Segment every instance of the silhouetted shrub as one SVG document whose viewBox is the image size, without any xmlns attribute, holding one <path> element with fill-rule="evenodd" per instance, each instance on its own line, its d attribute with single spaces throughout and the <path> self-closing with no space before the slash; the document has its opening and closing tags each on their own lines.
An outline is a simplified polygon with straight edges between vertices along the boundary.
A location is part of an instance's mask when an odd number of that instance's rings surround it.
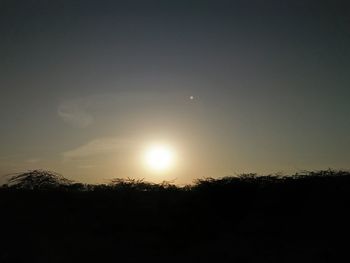
<svg viewBox="0 0 350 263">
<path fill-rule="evenodd" d="M 29 170 L 28 172 L 12 174 L 10 179 L 8 181 L 7 186 L 12 188 L 33 190 L 36 189 L 55 189 L 65 187 L 71 185 L 72 181 L 65 178 L 61 175 L 55 172 L 43 170 Z"/>
<path fill-rule="evenodd" d="M 176 190 L 179 188 L 175 185 L 165 181 L 159 184 L 153 183 L 148 182 L 143 179 L 120 178 L 116 178 L 111 180 L 110 184 L 108 185 L 111 189 L 115 190 L 130 191 L 151 191 L 172 190 Z"/>
<path fill-rule="evenodd" d="M 2 227 L 1 237 L 0 262 L 165 262 L 342 262 L 339 255 L 348 253 L 347 243 L 342 241 L 350 236 L 350 217 L 348 211 L 350 204 L 350 173 L 345 171 L 328 170 L 324 171 L 302 172 L 291 176 L 246 174 L 219 178 L 206 178 L 196 180 L 194 184 L 181 187 L 168 182 L 156 184 L 137 179 L 113 179 L 110 183 L 97 185 L 74 183 L 55 173 L 39 170 L 12 175 L 7 186 L 0 189 L 0 204 L 1 210 L 0 223 Z M 327 252 L 327 259 L 323 258 Z"/>
</svg>

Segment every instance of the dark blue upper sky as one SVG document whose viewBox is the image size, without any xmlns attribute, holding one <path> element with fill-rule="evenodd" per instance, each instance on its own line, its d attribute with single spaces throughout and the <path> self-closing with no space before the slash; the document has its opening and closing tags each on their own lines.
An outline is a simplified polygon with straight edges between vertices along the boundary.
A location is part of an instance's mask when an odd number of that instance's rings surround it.
<svg viewBox="0 0 350 263">
<path fill-rule="evenodd" d="M 97 181 L 116 176 L 147 177 L 136 159 L 143 144 L 153 141 L 163 141 L 173 145 L 181 159 L 176 169 L 166 178 L 178 178 L 178 182 L 186 182 L 200 176 L 222 176 L 239 172 L 256 172 L 296 171 L 300 169 L 349 168 L 350 124 L 349 120 L 350 74 L 350 4 L 346 1 L 260 1 L 256 0 L 234 1 L 96 1 L 0 0 L 0 143 L 0 172 L 5 173 L 26 169 L 41 168 L 54 169 L 72 178 L 87 181 Z"/>
</svg>

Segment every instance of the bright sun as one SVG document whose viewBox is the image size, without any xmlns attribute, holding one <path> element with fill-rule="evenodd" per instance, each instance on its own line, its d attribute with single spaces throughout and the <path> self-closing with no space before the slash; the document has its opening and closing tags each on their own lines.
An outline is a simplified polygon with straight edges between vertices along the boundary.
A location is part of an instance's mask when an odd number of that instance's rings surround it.
<svg viewBox="0 0 350 263">
<path fill-rule="evenodd" d="M 153 145 L 148 148 L 147 148 L 145 152 L 144 159 L 146 166 L 153 171 L 160 172 L 162 172 L 168 170 L 173 166 L 174 162 L 174 154 L 173 150 L 169 147 L 165 145 Z"/>
</svg>

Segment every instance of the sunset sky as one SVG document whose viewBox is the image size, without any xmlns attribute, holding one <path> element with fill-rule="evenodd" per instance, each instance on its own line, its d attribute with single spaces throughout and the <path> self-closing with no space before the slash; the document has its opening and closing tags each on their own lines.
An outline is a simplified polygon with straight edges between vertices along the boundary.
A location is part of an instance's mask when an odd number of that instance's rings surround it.
<svg viewBox="0 0 350 263">
<path fill-rule="evenodd" d="M 155 182 L 169 180 L 179 184 L 190 183 L 195 177 L 219 177 L 245 172 L 271 173 L 333 168 L 348 169 L 350 162 L 350 6 L 349 1 L 263 1 L 259 0 L 223 1 L 190 0 L 158 1 L 21 0 L 0 0 L 0 175 L 32 169 L 47 169 L 56 171 L 71 179 L 91 183 L 103 182 L 116 177 L 144 178 Z M 172 167 L 162 172 L 151 170 L 144 163 L 145 154 L 154 145 L 167 146 L 173 153 Z"/>
</svg>

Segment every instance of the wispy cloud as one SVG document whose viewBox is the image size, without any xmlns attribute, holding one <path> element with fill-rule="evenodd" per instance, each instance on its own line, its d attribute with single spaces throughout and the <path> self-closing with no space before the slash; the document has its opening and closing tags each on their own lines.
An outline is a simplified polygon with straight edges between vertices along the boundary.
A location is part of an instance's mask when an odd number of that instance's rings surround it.
<svg viewBox="0 0 350 263">
<path fill-rule="evenodd" d="M 83 128 L 87 127 L 92 124 L 94 119 L 92 115 L 88 112 L 86 108 L 87 108 L 86 101 L 84 100 L 70 100 L 72 101 L 67 101 L 62 103 L 58 108 L 57 112 L 59 117 L 65 122 L 75 127 Z"/>
<path fill-rule="evenodd" d="M 173 113 L 176 109 L 181 112 L 190 100 L 188 94 L 180 94 L 173 92 L 121 92 L 115 93 L 97 94 L 79 98 L 63 101 L 58 107 L 57 112 L 59 117 L 68 124 L 74 127 L 85 128 L 91 125 L 100 118 L 105 119 L 109 117 L 114 119 L 129 114 L 131 107 L 133 113 L 137 112 L 139 117 L 140 116 L 146 113 L 145 109 L 151 110 L 157 108 L 162 110 L 162 114 L 164 114 L 168 108 L 172 107 L 169 112 Z"/>
<path fill-rule="evenodd" d="M 83 145 L 71 150 L 67 151 L 62 154 L 64 161 L 85 160 L 94 157 L 100 156 L 111 155 L 119 153 L 122 151 L 130 149 L 135 146 L 135 142 L 131 140 L 127 139 L 116 138 L 112 137 L 113 138 L 99 138 L 91 141 Z"/>
</svg>

